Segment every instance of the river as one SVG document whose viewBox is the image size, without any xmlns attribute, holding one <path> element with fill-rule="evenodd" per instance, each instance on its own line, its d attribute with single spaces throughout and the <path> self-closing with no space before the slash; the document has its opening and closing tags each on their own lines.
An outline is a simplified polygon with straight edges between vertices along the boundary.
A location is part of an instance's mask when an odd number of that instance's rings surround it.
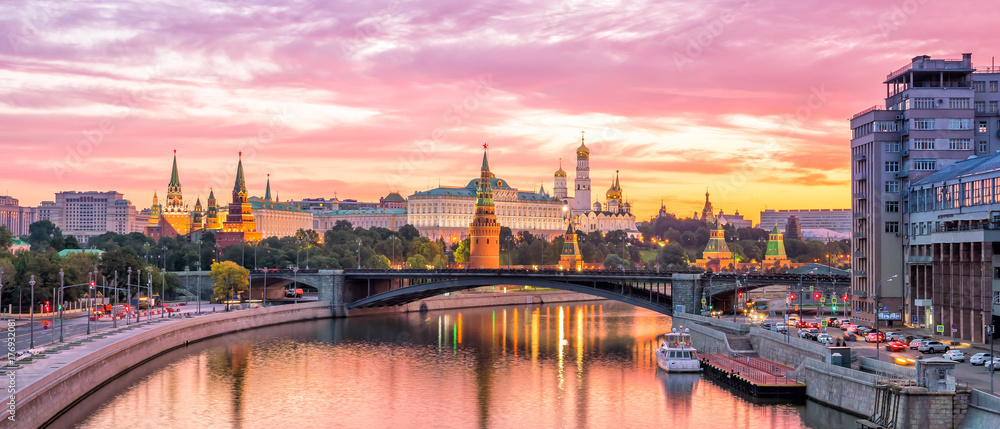
<svg viewBox="0 0 1000 429">
<path fill-rule="evenodd" d="M 669 331 L 672 319 L 640 308 L 606 301 L 574 304 L 466 309 L 301 322 L 236 333 L 193 344 L 149 361 L 106 385 L 65 413 L 53 427 L 106 428 L 110 427 L 295 428 L 547 427 L 604 428 L 662 427 L 695 428 L 853 428 L 855 418 L 811 402 L 803 404 L 764 402 L 741 396 L 700 375 L 667 374 L 658 369 L 652 354 L 657 336 Z"/>
</svg>

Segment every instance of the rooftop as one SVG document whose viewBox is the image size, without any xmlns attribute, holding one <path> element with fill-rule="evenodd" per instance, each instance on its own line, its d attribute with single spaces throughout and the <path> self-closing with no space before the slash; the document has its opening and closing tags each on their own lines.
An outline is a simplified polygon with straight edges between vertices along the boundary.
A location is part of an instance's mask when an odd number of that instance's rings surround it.
<svg viewBox="0 0 1000 429">
<path fill-rule="evenodd" d="M 991 155 L 980 157 L 976 157 L 954 163 L 914 183 L 914 186 L 933 183 L 968 176 L 994 171 L 1000 170 L 1000 153 L 996 153 Z"/>
</svg>

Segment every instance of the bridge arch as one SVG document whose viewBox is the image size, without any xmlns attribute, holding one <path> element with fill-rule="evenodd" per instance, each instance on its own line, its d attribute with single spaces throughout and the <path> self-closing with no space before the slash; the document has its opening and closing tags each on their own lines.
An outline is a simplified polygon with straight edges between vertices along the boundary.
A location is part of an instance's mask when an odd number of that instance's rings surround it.
<svg viewBox="0 0 1000 429">
<path fill-rule="evenodd" d="M 654 290 L 620 283 L 602 282 L 586 282 L 558 281 L 522 276 L 510 276 L 464 278 L 444 280 L 421 283 L 387 291 L 360 299 L 348 304 L 347 308 L 362 308 L 401 305 L 449 292 L 455 292 L 477 287 L 502 285 L 525 286 L 556 289 L 581 293 L 617 301 L 654 311 L 666 315 L 672 315 L 673 310 L 671 296 Z"/>
</svg>

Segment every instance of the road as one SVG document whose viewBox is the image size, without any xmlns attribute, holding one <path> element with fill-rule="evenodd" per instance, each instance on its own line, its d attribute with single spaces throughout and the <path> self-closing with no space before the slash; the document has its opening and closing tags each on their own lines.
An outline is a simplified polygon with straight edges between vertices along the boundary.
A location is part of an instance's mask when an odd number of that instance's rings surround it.
<svg viewBox="0 0 1000 429">
<path fill-rule="evenodd" d="M 966 361 L 956 363 L 956 378 L 959 383 L 966 383 L 971 387 L 990 393 L 990 373 L 982 366 L 973 366 L 968 362 L 968 358 L 977 353 L 990 351 L 971 347 L 958 347 L 954 349 L 964 351 L 966 355 Z M 904 351 L 894 352 L 885 350 L 885 343 L 870 343 L 861 340 L 857 341 L 848 341 L 847 344 L 861 357 L 875 358 L 877 354 L 880 361 L 895 363 L 895 357 L 906 357 L 915 359 L 923 353 L 908 348 Z M 836 340 L 844 340 L 844 332 L 840 328 L 830 327 L 825 330 Z M 994 378 L 993 383 L 996 391 L 1000 391 L 1000 370 L 992 374 Z M 792 327 L 788 327 L 789 335 L 797 338 L 799 329 Z M 819 319 L 806 316 L 804 320 L 808 322 L 818 322 Z M 767 319 L 776 323 L 782 321 L 782 316 Z M 925 358 L 932 356 L 940 356 L 940 354 L 923 354 Z M 891 331 L 883 326 L 883 332 Z M 877 353 L 876 346 L 881 346 Z"/>
</svg>

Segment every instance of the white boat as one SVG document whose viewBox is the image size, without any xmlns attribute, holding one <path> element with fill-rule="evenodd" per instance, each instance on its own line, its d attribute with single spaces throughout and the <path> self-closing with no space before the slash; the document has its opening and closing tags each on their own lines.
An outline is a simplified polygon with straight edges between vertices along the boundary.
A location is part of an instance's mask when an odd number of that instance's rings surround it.
<svg viewBox="0 0 1000 429">
<path fill-rule="evenodd" d="M 684 333 L 679 332 L 675 329 L 673 332 L 665 334 L 660 346 L 655 352 L 658 366 L 668 372 L 701 372 L 700 362 L 697 355 L 697 350 L 691 346 L 691 337 L 686 328 Z"/>
</svg>

